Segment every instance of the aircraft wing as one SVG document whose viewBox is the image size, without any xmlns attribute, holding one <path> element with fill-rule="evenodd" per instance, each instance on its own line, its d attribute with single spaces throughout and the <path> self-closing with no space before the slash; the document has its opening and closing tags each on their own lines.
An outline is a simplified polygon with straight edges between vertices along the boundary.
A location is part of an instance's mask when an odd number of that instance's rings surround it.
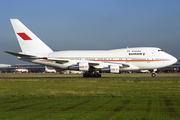
<svg viewBox="0 0 180 120">
<path fill-rule="evenodd" d="M 55 62 L 60 64 L 67 63 L 71 60 L 69 59 L 62 59 L 52 58 L 48 58 L 46 59 L 51 60 L 55 61 Z"/>
<path fill-rule="evenodd" d="M 108 66 L 112 65 L 116 65 L 120 67 L 129 67 L 129 65 L 128 64 L 120 63 L 107 62 L 95 61 L 86 61 L 88 62 L 90 66 L 94 66 L 94 67 L 105 64 L 106 65 L 110 65 Z"/>
<path fill-rule="evenodd" d="M 21 53 L 17 53 L 5 51 L 7 53 L 15 56 L 24 58 L 37 59 L 43 59 L 55 61 L 58 64 L 66 64 L 66 63 L 70 65 L 68 66 L 78 65 L 82 63 L 86 63 L 90 66 L 94 67 L 95 68 L 103 68 L 111 66 L 119 66 L 119 68 L 123 68 L 131 66 L 130 65 L 123 63 L 106 62 L 98 61 L 82 60 L 64 59 L 54 58 L 49 58 L 37 55 L 33 55 Z"/>
<path fill-rule="evenodd" d="M 91 66 L 97 68 L 103 68 L 104 64 L 106 66 L 114 65 L 118 66 L 122 68 L 127 67 L 131 66 L 130 65 L 123 63 L 115 63 L 107 62 L 97 61 L 83 60 L 79 60 L 65 59 L 50 58 L 46 58 L 49 60 L 52 60 L 56 62 L 57 63 L 61 64 L 68 63 L 73 63 L 73 66 L 75 64 L 84 63 L 88 63 L 90 67 Z"/>
<path fill-rule="evenodd" d="M 56 62 L 57 63 L 63 64 L 64 63 L 70 62 L 77 63 L 77 64 L 81 62 L 86 62 L 90 64 L 91 66 L 100 65 L 98 64 L 102 62 L 97 62 L 84 60 L 78 60 L 66 59 L 62 59 L 52 58 L 48 58 L 48 60 L 52 60 Z"/>
</svg>

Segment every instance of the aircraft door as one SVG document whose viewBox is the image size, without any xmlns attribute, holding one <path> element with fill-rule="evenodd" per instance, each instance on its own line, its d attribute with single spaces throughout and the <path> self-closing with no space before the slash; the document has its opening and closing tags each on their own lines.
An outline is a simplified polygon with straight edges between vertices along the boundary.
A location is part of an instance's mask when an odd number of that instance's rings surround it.
<svg viewBox="0 0 180 120">
<path fill-rule="evenodd" d="M 152 48 L 151 53 L 154 54 L 155 52 L 154 48 L 153 50 Z"/>
<path fill-rule="evenodd" d="M 152 59 L 152 57 L 151 56 L 147 56 L 147 63 L 150 63 Z"/>
</svg>

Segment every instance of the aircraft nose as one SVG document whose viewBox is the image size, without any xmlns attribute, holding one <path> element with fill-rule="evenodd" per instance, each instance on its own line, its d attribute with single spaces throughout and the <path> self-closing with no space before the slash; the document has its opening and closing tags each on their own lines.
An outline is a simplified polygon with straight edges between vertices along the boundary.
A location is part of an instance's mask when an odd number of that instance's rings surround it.
<svg viewBox="0 0 180 120">
<path fill-rule="evenodd" d="M 178 61 L 177 58 L 176 59 L 173 55 L 172 57 L 172 62 L 173 64 L 177 62 Z"/>
</svg>

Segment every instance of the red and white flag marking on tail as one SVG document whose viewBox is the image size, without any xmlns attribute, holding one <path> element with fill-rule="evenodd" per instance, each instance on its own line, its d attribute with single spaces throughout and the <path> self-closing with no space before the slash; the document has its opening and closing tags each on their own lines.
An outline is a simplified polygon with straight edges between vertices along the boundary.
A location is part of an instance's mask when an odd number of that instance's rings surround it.
<svg viewBox="0 0 180 120">
<path fill-rule="evenodd" d="M 24 40 L 33 40 L 25 33 L 16 33 Z"/>
</svg>

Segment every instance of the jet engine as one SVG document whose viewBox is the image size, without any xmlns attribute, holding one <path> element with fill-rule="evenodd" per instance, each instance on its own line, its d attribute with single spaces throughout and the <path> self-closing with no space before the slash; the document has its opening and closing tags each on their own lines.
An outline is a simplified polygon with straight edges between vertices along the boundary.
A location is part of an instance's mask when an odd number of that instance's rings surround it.
<svg viewBox="0 0 180 120">
<path fill-rule="evenodd" d="M 89 64 L 87 63 L 82 62 L 82 63 L 77 64 L 79 65 L 74 65 L 69 67 L 70 70 L 76 70 L 85 71 L 89 71 Z"/>
<path fill-rule="evenodd" d="M 89 64 L 87 63 L 79 63 L 79 70 L 82 71 L 89 71 Z"/>
<path fill-rule="evenodd" d="M 110 66 L 110 73 L 119 73 L 119 66 L 115 65 L 111 65 L 113 66 Z"/>
<path fill-rule="evenodd" d="M 119 73 L 120 68 L 118 68 L 120 67 L 116 65 L 112 65 L 109 67 L 103 68 L 99 71 L 102 73 L 102 72 L 109 73 Z"/>
</svg>

